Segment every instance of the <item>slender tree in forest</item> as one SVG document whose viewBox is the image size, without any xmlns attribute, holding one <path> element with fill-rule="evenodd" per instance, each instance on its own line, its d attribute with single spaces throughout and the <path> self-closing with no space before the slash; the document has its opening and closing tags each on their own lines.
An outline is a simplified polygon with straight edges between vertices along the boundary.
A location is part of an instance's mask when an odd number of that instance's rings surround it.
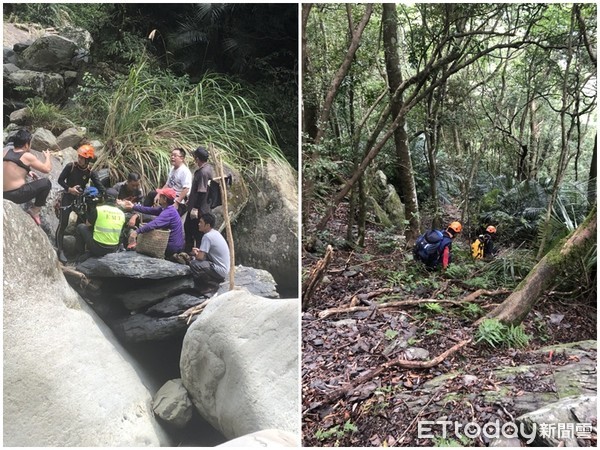
<svg viewBox="0 0 600 450">
<path fill-rule="evenodd" d="M 306 156 L 313 161 L 319 158 L 318 148 L 327 130 L 333 102 L 340 86 L 347 74 L 349 70 L 355 54 L 359 46 L 362 34 L 369 20 L 373 10 L 373 4 L 367 4 L 362 18 L 354 31 L 347 51 L 341 64 L 333 78 L 325 96 L 317 124 L 317 132 L 313 142 L 313 150 L 311 155 Z M 303 202 L 304 220 L 312 207 L 311 202 L 314 192 L 314 181 L 305 176 L 303 186 Z M 310 10 L 306 13 L 307 21 Z"/>
<path fill-rule="evenodd" d="M 405 119 L 401 118 L 394 133 L 394 139 L 398 164 L 398 172 L 400 183 L 401 196 L 405 204 L 405 213 L 409 223 L 405 233 L 406 241 L 411 242 L 418 236 L 420 229 L 420 222 L 418 202 L 412 162 L 408 144 Z M 403 82 L 400 66 L 400 59 L 398 55 L 399 41 L 397 33 L 398 23 L 396 5 L 391 3 L 383 3 L 383 37 L 387 77 L 391 100 L 391 111 L 392 117 L 398 117 L 402 109 L 403 99 L 401 94 L 395 99 L 393 95 Z"/>
</svg>

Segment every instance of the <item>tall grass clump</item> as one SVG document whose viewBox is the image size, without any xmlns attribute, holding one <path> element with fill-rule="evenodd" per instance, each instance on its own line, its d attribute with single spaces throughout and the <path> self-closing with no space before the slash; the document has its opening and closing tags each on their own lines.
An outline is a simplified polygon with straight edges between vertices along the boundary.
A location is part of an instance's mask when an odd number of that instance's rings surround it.
<svg viewBox="0 0 600 450">
<path fill-rule="evenodd" d="M 191 152 L 199 145 L 211 146 L 220 153 L 224 163 L 244 173 L 252 167 L 272 160 L 284 167 L 291 168 L 275 143 L 272 133 L 263 115 L 255 111 L 254 107 L 239 94 L 239 87 L 224 77 L 214 75 L 206 76 L 196 84 L 190 84 L 186 78 L 176 77 L 166 72 L 153 70 L 151 74 L 145 61 L 131 69 L 128 76 L 106 100 L 107 106 L 103 134 L 105 148 L 96 162 L 97 166 L 109 169 L 111 180 L 124 179 L 129 171 L 136 171 L 142 174 L 146 187 L 163 185 L 170 166 L 169 159 L 170 151 L 177 146 Z"/>
</svg>

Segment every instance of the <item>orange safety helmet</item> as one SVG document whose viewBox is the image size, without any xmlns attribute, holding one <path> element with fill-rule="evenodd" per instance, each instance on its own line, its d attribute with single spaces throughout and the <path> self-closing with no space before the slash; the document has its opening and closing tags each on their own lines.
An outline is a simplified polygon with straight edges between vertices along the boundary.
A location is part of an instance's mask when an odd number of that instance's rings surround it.
<svg viewBox="0 0 600 450">
<path fill-rule="evenodd" d="M 77 154 L 82 157 L 88 159 L 94 158 L 94 147 L 88 144 L 83 144 L 85 145 L 80 146 L 77 151 Z"/>
<path fill-rule="evenodd" d="M 462 226 L 460 222 L 456 221 L 454 221 L 447 227 L 452 230 L 456 233 L 460 233 L 462 230 Z"/>
<path fill-rule="evenodd" d="M 496 228 L 493 226 L 491 225 L 487 227 L 486 230 L 489 233 L 496 233 Z"/>
</svg>

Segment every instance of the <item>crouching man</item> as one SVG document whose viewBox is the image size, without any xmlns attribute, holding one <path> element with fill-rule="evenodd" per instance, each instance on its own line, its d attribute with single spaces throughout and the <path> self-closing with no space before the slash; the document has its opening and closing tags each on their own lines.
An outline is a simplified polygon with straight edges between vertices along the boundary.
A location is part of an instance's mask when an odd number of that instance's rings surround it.
<svg viewBox="0 0 600 450">
<path fill-rule="evenodd" d="M 210 213 L 204 213 L 199 220 L 199 231 L 203 233 L 200 248 L 193 248 L 191 254 L 194 259 L 189 263 L 194 280 L 196 289 L 200 294 L 207 295 L 212 295 L 218 290 L 219 286 L 229 274 L 230 266 L 230 254 L 227 242 L 219 232 L 213 228 L 215 225 L 215 216 Z"/>
<path fill-rule="evenodd" d="M 83 251 L 85 247 L 89 250 L 78 259 L 79 262 L 83 261 L 90 256 L 100 257 L 117 251 L 122 229 L 125 223 L 125 215 L 116 205 L 118 192 L 113 189 L 108 189 L 105 194 L 104 203 L 91 211 L 87 219 L 88 224 L 79 224 L 76 229 L 76 237 L 78 249 Z"/>
</svg>

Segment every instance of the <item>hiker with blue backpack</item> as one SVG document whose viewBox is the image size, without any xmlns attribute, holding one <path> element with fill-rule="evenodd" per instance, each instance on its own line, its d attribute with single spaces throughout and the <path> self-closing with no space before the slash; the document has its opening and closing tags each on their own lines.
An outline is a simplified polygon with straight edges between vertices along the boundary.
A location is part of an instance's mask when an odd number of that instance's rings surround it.
<svg viewBox="0 0 600 450">
<path fill-rule="evenodd" d="M 462 231 L 462 226 L 460 222 L 454 221 L 443 231 L 434 229 L 428 231 L 417 238 L 413 251 L 414 258 L 425 264 L 428 269 L 435 270 L 441 265 L 443 271 L 451 263 L 451 252 L 452 242 L 456 235 Z"/>
</svg>

